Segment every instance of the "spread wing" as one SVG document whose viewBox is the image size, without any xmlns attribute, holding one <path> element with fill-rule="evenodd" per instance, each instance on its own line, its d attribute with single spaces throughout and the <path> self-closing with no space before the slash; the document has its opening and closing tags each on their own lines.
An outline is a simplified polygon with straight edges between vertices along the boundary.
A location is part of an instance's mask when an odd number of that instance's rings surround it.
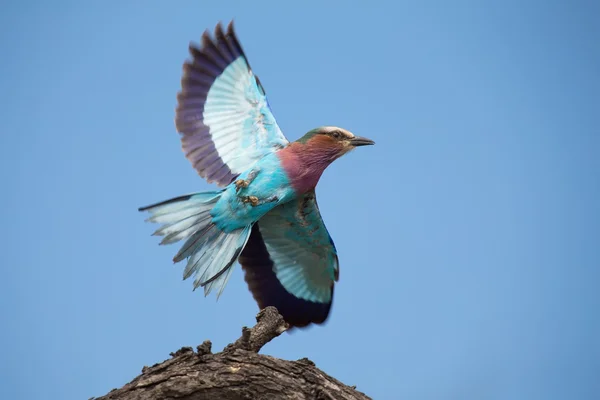
<svg viewBox="0 0 600 400">
<path fill-rule="evenodd" d="M 313 190 L 297 200 L 280 205 L 268 213 L 255 224 L 249 240 L 239 258 L 240 263 L 245 272 L 245 279 L 253 296 L 261 309 L 267 306 L 275 306 L 290 326 L 303 327 L 312 323 L 321 324 L 327 319 L 333 301 L 334 284 L 339 278 L 339 267 L 336 249 L 320 215 Z"/>
<path fill-rule="evenodd" d="M 235 34 L 232 21 L 225 32 L 219 23 L 216 27 L 214 40 L 206 30 L 202 37 L 202 44 L 200 48 L 192 44 L 189 48 L 192 58 L 184 63 L 175 121 L 177 130 L 181 135 L 182 148 L 186 157 L 201 176 L 210 183 L 214 182 L 221 187 L 227 185 L 238 175 L 247 169 L 256 161 L 268 153 L 285 146 L 289 143 L 278 126 L 268 103 L 265 92 L 257 76 L 253 72 Z"/>
</svg>

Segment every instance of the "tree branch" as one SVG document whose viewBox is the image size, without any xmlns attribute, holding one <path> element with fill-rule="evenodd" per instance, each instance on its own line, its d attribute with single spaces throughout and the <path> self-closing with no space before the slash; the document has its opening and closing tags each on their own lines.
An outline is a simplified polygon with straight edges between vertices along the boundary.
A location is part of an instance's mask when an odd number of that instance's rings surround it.
<svg viewBox="0 0 600 400">
<path fill-rule="evenodd" d="M 267 307 L 259 312 L 256 318 L 258 323 L 252 328 L 244 327 L 240 338 L 227 346 L 221 353 L 211 354 L 211 341 L 206 341 L 197 347 L 196 352 L 190 347 L 184 347 L 171 354 L 171 358 L 151 367 L 144 367 L 141 374 L 123 387 L 112 391 L 96 400 L 145 400 L 154 399 L 207 400 L 271 399 L 366 400 L 371 398 L 340 382 L 318 369 L 313 362 L 305 358 L 297 361 L 288 361 L 257 353 L 266 343 L 285 332 L 288 326 L 274 307 Z"/>
<path fill-rule="evenodd" d="M 257 324 L 252 328 L 242 327 L 242 336 L 235 342 L 227 346 L 224 351 L 231 351 L 237 348 L 258 353 L 262 347 L 276 337 L 280 335 L 288 329 L 288 325 L 284 320 L 275 307 L 270 306 L 261 310 L 256 317 Z"/>
</svg>

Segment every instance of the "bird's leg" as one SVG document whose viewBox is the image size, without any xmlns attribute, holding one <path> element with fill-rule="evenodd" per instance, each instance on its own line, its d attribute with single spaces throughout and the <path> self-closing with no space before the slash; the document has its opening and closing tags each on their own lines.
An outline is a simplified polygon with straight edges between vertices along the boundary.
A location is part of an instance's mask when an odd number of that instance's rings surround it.
<svg viewBox="0 0 600 400">
<path fill-rule="evenodd" d="M 274 195 L 262 200 L 255 196 L 246 196 L 242 198 L 242 202 L 244 203 L 248 203 L 252 206 L 254 207 L 268 203 L 273 202 L 275 202 L 279 200 L 277 196 Z"/>
<path fill-rule="evenodd" d="M 257 169 L 252 169 L 247 176 L 246 179 L 237 179 L 234 183 L 236 187 L 236 193 L 240 191 L 241 189 L 246 188 L 250 185 L 251 182 L 255 179 L 258 174 L 259 170 Z"/>
</svg>

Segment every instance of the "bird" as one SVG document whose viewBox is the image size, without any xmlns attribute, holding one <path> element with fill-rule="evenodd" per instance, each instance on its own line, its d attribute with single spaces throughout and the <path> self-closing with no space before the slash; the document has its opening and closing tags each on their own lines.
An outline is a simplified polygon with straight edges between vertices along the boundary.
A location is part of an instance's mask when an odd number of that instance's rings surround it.
<svg viewBox="0 0 600 400">
<path fill-rule="evenodd" d="M 207 28 L 202 35 L 200 44 L 190 43 L 188 49 L 191 57 L 184 61 L 175 111 L 175 126 L 180 138 L 182 152 L 200 177 L 217 188 L 211 191 L 190 193 L 143 207 L 139 211 L 148 213 L 147 222 L 161 224 L 153 235 L 162 237 L 160 246 L 183 242 L 173 259 L 174 264 L 186 260 L 182 279 L 193 277 L 193 289 L 203 288 L 205 297 L 215 290 L 217 300 L 226 286 L 236 263 L 241 265 L 248 288 L 260 310 L 274 305 L 290 329 L 322 324 L 328 319 L 333 301 L 334 285 L 339 279 L 339 258 L 334 242 L 325 225 L 318 206 L 315 189 L 325 169 L 335 160 L 361 146 L 374 145 L 374 140 L 358 136 L 343 128 L 327 125 L 312 129 L 295 141 L 288 141 L 277 123 L 261 82 L 250 66 L 248 59 L 241 46 L 231 19 L 226 28 L 218 21 L 213 33 Z"/>
</svg>

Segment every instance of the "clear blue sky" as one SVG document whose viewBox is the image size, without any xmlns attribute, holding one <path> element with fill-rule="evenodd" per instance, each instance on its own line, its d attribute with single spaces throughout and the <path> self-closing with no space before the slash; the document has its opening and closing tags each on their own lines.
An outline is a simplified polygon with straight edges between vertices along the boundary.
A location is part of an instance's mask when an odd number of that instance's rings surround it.
<svg viewBox="0 0 600 400">
<path fill-rule="evenodd" d="M 329 324 L 278 338 L 264 348 L 264 353 L 287 359 L 310 358 L 326 372 L 378 399 L 600 399 L 600 45 L 600 7 L 590 1 L 418 2 L 367 2 L 369 6 L 349 7 L 348 2 L 252 3 L 215 1 L 3 2 L 0 18 L 0 45 L 2 57 L 0 125 L 2 256 L 0 398 L 75 400 L 101 395 L 135 377 L 144 366 L 165 360 L 171 351 L 212 339 L 216 351 L 239 336 L 242 325 L 252 325 L 257 310 L 238 265 L 221 299 L 205 298 L 181 277 L 183 267 L 170 262 L 177 246 L 161 247 L 137 207 L 185 193 L 213 189 L 197 176 L 182 154 L 173 121 L 177 89 L 188 43 L 221 20 L 235 18 L 241 42 L 265 87 L 278 121 L 292 141 L 313 127 L 331 123 L 376 140 L 377 146 L 358 150 L 329 167 L 317 189 L 319 205 L 340 253 L 341 275 Z"/>
</svg>

